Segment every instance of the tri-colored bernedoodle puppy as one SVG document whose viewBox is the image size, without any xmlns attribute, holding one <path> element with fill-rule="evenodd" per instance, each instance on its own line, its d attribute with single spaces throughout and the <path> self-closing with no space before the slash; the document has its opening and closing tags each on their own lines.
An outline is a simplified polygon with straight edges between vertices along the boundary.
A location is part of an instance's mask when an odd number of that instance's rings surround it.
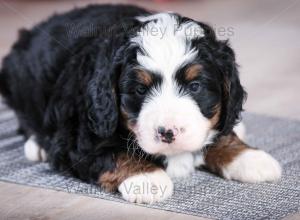
<svg viewBox="0 0 300 220">
<path fill-rule="evenodd" d="M 30 161 L 47 160 L 57 171 L 67 171 L 82 180 L 97 184 L 109 191 L 119 191 L 127 201 L 141 203 L 150 203 L 163 200 L 171 196 L 173 191 L 173 184 L 171 178 L 188 176 L 200 165 L 225 178 L 245 182 L 275 181 L 281 177 L 281 168 L 277 161 L 264 151 L 250 147 L 242 141 L 241 135 L 237 130 L 243 129 L 242 125 L 238 125 L 246 93 L 240 83 L 235 56 L 227 41 L 218 41 L 212 28 L 205 24 L 174 13 L 158 13 L 127 5 L 95 5 L 54 16 L 30 30 L 22 30 L 9 55 L 4 58 L 0 78 L 0 90 L 7 104 L 15 111 L 20 123 L 20 130 L 28 138 L 25 144 L 25 155 Z M 140 190 L 138 194 L 136 188 L 142 187 L 151 185 L 151 191 Z"/>
</svg>

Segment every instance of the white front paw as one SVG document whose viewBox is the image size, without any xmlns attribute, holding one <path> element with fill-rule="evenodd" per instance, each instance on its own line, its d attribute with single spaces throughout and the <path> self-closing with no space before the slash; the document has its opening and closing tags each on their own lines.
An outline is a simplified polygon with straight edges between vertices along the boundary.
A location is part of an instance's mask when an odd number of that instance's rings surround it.
<svg viewBox="0 0 300 220">
<path fill-rule="evenodd" d="M 222 169 L 223 175 L 226 179 L 230 179 L 237 180 L 243 182 L 255 183 L 259 182 L 270 181 L 274 181 L 278 180 L 281 176 L 281 168 L 278 162 L 269 154 L 260 150 L 250 149 L 246 150 L 239 155 L 228 165 Z"/>
<path fill-rule="evenodd" d="M 157 170 L 152 172 L 146 173 L 142 173 L 138 175 L 132 176 L 124 180 L 120 185 L 118 189 L 124 199 L 130 202 L 141 203 L 151 204 L 151 203 L 164 200 L 171 196 L 173 192 L 173 183 L 170 178 L 165 171 L 161 170 Z"/>
<path fill-rule="evenodd" d="M 25 156 L 28 160 L 38 162 L 36 161 L 41 161 L 45 162 L 47 159 L 47 154 L 45 150 L 39 146 L 37 142 L 36 141 L 34 136 L 31 136 L 26 142 L 24 145 L 24 152 Z"/>
</svg>

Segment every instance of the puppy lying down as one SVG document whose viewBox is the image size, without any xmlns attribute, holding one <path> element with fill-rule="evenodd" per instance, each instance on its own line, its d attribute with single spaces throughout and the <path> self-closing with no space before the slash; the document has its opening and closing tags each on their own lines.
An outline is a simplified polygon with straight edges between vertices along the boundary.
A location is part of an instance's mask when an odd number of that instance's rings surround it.
<svg viewBox="0 0 300 220">
<path fill-rule="evenodd" d="M 218 41 L 212 28 L 205 24 L 174 13 L 158 13 L 127 5 L 94 5 L 52 17 L 29 30 L 22 30 L 18 40 L 4 59 L 0 75 L 0 90 L 7 104 L 15 111 L 20 123 L 21 130 L 27 138 L 24 148 L 26 157 L 33 161 L 48 161 L 57 171 L 67 171 L 84 181 L 99 185 L 109 191 L 119 191 L 126 201 L 141 203 L 150 203 L 163 200 L 171 196 L 173 192 L 172 178 L 189 176 L 198 166 L 204 166 L 210 171 L 227 179 L 253 183 L 278 180 L 281 175 L 281 168 L 277 161 L 266 152 L 249 146 L 243 140 L 243 125 L 239 124 L 245 92 L 240 83 L 235 56 L 227 41 Z"/>
</svg>

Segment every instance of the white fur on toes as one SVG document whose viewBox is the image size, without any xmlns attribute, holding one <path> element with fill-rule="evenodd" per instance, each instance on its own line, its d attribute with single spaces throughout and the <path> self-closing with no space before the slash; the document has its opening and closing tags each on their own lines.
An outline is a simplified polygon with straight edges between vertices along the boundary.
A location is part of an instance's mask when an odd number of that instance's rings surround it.
<svg viewBox="0 0 300 220">
<path fill-rule="evenodd" d="M 47 160 L 47 155 L 46 151 L 42 148 L 40 148 L 40 157 L 41 161 L 46 162 Z"/>
<path fill-rule="evenodd" d="M 222 169 L 224 177 L 228 179 L 239 180 L 237 181 L 253 183 L 268 181 L 274 181 L 278 180 L 281 176 L 281 168 L 278 162 L 269 154 L 261 150 L 250 149 L 246 150 L 236 157 L 233 162 L 232 162 L 224 168 Z"/>
<path fill-rule="evenodd" d="M 170 178 L 165 171 L 160 169 L 153 172 L 139 174 L 128 178 L 123 181 L 118 188 L 119 191 L 124 199 L 130 202 L 141 203 L 151 204 L 151 203 L 164 200 L 171 196 L 173 192 L 173 183 Z"/>
<path fill-rule="evenodd" d="M 24 145 L 24 153 L 26 158 L 31 161 L 46 161 L 47 159 L 47 155 L 44 149 L 43 149 L 36 143 L 35 138 L 34 136 L 31 136 L 26 142 Z"/>
</svg>

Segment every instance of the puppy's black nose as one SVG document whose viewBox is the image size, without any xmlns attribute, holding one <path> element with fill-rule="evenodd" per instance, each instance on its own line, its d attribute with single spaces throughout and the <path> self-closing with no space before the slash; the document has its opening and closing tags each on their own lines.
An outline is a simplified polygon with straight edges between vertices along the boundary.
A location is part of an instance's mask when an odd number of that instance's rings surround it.
<svg viewBox="0 0 300 220">
<path fill-rule="evenodd" d="M 159 135 L 161 136 L 161 141 L 163 142 L 170 143 L 174 141 L 175 140 L 174 135 L 174 134 L 173 130 L 170 129 L 166 130 L 168 129 L 164 129 L 166 128 L 161 126 L 157 128 L 159 129 L 157 130 Z"/>
<path fill-rule="evenodd" d="M 163 136 L 164 136 L 165 132 L 166 129 L 164 127 L 160 126 L 160 128 L 159 126 L 157 131 L 159 132 L 157 133 Z"/>
</svg>

